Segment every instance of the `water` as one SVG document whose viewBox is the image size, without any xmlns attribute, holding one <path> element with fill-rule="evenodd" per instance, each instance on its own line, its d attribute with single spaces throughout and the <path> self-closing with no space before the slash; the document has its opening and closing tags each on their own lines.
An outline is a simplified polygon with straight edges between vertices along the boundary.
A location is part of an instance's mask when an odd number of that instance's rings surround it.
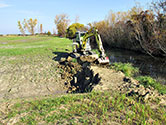
<svg viewBox="0 0 166 125">
<path fill-rule="evenodd" d="M 150 76 L 154 78 L 161 83 L 166 85 L 166 58 L 161 58 L 155 59 L 150 56 L 143 54 L 131 51 L 124 50 L 118 49 L 112 49 L 108 51 L 106 51 L 107 57 L 108 55 L 111 62 L 111 63 L 116 62 L 128 63 L 132 63 L 132 64 L 140 69 L 141 76 L 142 75 L 146 75 Z"/>
</svg>

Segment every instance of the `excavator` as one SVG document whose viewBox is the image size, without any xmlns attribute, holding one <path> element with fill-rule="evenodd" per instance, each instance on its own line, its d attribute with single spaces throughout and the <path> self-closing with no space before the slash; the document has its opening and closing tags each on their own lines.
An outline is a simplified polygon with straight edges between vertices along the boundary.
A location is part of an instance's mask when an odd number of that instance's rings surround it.
<svg viewBox="0 0 166 125">
<path fill-rule="evenodd" d="M 78 53 L 85 56 L 91 56 L 95 58 L 96 58 L 97 62 L 100 64 L 107 64 L 109 63 L 109 59 L 110 58 L 106 57 L 104 48 L 103 47 L 100 35 L 99 36 L 98 30 L 94 27 L 91 28 L 91 29 L 86 32 L 77 31 L 75 35 L 75 39 L 74 37 L 73 42 L 72 49 L 73 47 L 73 53 Z M 90 41 L 90 37 L 91 37 L 94 36 L 96 42 L 98 47 L 99 55 L 94 53 L 91 48 Z"/>
</svg>

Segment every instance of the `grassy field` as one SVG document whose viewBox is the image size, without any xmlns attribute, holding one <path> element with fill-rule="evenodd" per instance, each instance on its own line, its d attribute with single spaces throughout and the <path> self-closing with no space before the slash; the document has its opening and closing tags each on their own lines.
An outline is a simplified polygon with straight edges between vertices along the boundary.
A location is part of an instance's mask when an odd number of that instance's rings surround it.
<svg viewBox="0 0 166 125">
<path fill-rule="evenodd" d="M 52 123 L 61 124 L 111 124 L 109 125 L 116 124 L 156 124 L 156 125 L 160 124 L 164 124 L 166 121 L 166 115 L 164 107 L 159 107 L 154 110 L 149 106 L 132 98 L 128 98 L 124 95 L 121 95 L 110 92 L 103 92 L 105 93 L 97 92 L 91 92 L 93 93 L 74 95 L 68 95 L 60 97 L 54 97 L 45 99 L 29 101 L 25 101 L 20 103 L 16 103 L 9 111 L 6 115 L 8 123 L 16 122 L 18 124 L 54 124 Z"/>
<path fill-rule="evenodd" d="M 53 59 L 56 59 L 57 54 L 63 52 L 67 52 L 64 50 L 71 50 L 71 46 L 72 42 L 69 40 L 61 38 L 51 37 L 39 37 L 35 36 L 21 37 L 15 37 L 11 36 L 13 37 L 0 37 L 0 74 L 1 72 L 0 79 L 0 101 L 6 99 L 11 99 L 23 97 L 28 97 L 48 95 L 58 93 L 64 93 L 63 88 L 62 90 L 63 82 L 64 81 L 60 81 L 60 76 L 59 72 L 60 72 L 57 68 L 57 62 Z"/>
<path fill-rule="evenodd" d="M 48 52 L 53 52 L 58 50 L 56 50 L 58 47 L 59 51 L 60 51 L 61 48 L 63 52 L 65 48 L 71 50 L 71 41 L 66 39 L 54 37 L 35 37 L 37 36 L 31 37 L 33 36 L 25 37 L 15 37 L 11 36 L 13 37 L 0 37 L 0 56 L 11 56 L 26 55 L 30 55 L 32 56 L 38 54 L 51 54 Z"/>
<path fill-rule="evenodd" d="M 65 93 L 63 86 L 64 82 L 60 77 L 61 70 L 57 68 L 57 61 L 54 61 L 59 58 L 56 56 L 62 55 L 67 52 L 71 51 L 71 47 L 72 41 L 63 38 L 51 37 L 40 37 L 36 36 L 20 37 L 15 37 L 0 37 L 0 84 L 0 124 L 69 124 L 162 124 L 166 123 L 166 107 L 159 106 L 159 107 L 152 108 L 140 100 L 137 100 L 133 98 L 129 98 L 116 92 L 109 91 L 103 92 L 95 92 L 80 94 L 72 94 L 64 95 Z M 130 74 L 130 73 L 127 69 L 127 73 Z M 41 99 L 36 97 L 41 96 Z"/>
</svg>

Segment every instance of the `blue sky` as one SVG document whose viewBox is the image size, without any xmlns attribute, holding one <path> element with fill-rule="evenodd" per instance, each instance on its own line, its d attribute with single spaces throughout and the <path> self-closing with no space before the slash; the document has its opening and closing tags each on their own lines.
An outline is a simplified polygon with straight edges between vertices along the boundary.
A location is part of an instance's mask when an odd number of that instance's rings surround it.
<svg viewBox="0 0 166 125">
<path fill-rule="evenodd" d="M 79 15 L 79 22 L 85 24 L 85 25 L 90 22 L 99 21 L 104 19 L 111 9 L 115 12 L 120 11 L 127 11 L 127 10 L 132 8 L 135 4 L 135 2 L 139 2 L 140 4 L 146 8 L 147 4 L 152 2 L 152 0 L 100 0 L 0 0 L 0 34 L 12 34 L 19 33 L 17 22 L 18 20 L 23 21 L 23 19 L 36 18 L 38 19 L 38 22 L 43 24 L 43 30 L 46 31 L 50 30 L 52 32 L 54 27 L 56 30 L 56 27 L 54 23 L 54 19 L 57 14 L 59 14 L 63 13 L 68 14 L 71 21 L 71 23 L 75 21 L 75 17 Z"/>
</svg>

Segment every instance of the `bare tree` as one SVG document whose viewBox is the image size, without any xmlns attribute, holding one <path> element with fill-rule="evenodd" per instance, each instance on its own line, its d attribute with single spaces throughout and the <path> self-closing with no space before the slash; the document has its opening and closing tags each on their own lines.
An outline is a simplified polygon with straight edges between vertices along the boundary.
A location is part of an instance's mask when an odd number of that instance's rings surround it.
<svg viewBox="0 0 166 125">
<path fill-rule="evenodd" d="M 35 28 L 37 24 L 37 19 L 34 19 L 34 21 L 31 17 L 27 22 L 26 20 L 26 27 L 31 34 L 34 35 L 35 31 Z"/>
<path fill-rule="evenodd" d="M 66 34 L 66 30 L 69 25 L 70 20 L 68 19 L 68 15 L 66 14 L 59 14 L 61 15 L 56 15 L 55 19 L 55 23 L 58 31 L 58 35 L 62 37 L 64 37 Z"/>
<path fill-rule="evenodd" d="M 22 25 L 20 21 L 18 21 L 18 26 L 20 31 L 23 35 L 24 36 L 25 36 L 26 26 L 25 24 L 26 22 L 25 18 L 23 22 L 22 23 Z"/>
<path fill-rule="evenodd" d="M 134 30 L 133 31 L 135 39 L 138 41 L 144 51 L 148 53 L 148 54 L 152 56 L 157 55 L 161 55 L 165 56 L 166 54 L 166 45 L 164 48 L 165 38 L 163 39 L 163 35 L 165 37 L 165 31 L 164 34 L 160 27 L 158 27 L 157 21 L 154 17 L 154 15 L 151 11 L 147 10 L 148 11 L 142 11 L 140 14 L 136 15 L 133 16 L 133 21 L 134 19 L 133 26 Z"/>
</svg>

